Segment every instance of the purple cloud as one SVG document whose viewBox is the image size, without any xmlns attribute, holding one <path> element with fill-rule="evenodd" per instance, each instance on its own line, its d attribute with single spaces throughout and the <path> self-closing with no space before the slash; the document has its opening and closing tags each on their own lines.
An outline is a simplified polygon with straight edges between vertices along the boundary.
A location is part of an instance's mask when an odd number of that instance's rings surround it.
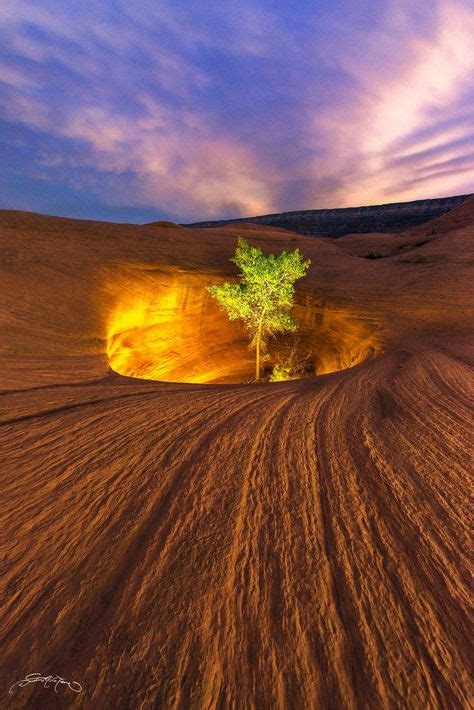
<svg viewBox="0 0 474 710">
<path fill-rule="evenodd" d="M 434 0 L 429 9 L 423 0 L 342 2 L 337 18 L 330 0 L 321 3 L 317 9 L 305 3 L 292 12 L 266 1 L 191 3 L 78 2 L 73 6 L 56 1 L 6 0 L 0 10 L 0 118 L 8 126 L 9 170 L 17 176 L 23 170 L 24 190 L 18 183 L 14 196 L 4 187 L 4 206 L 28 208 L 32 203 L 32 183 L 37 182 L 36 196 L 45 190 L 44 212 L 48 210 L 46 185 L 70 191 L 85 215 L 89 204 L 102 203 L 113 214 L 157 214 L 178 220 L 257 214 L 281 210 L 352 205 L 451 194 L 470 190 L 473 140 L 468 106 L 472 96 L 470 82 L 474 65 L 474 21 L 469 0 Z M 31 154 L 27 161 L 18 141 L 30 144 Z"/>
</svg>

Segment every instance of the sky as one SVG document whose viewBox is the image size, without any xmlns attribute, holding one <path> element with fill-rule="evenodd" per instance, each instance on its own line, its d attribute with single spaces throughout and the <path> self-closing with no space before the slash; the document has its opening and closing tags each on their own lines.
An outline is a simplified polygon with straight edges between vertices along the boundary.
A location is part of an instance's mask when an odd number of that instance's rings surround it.
<svg viewBox="0 0 474 710">
<path fill-rule="evenodd" d="M 0 208 L 21 209 L 66 216 L 138 223 L 164 219 L 181 222 L 255 215 L 281 211 L 367 205 L 469 193 L 474 191 L 474 8 L 473 0 L 267 0 L 0 0 Z"/>
</svg>

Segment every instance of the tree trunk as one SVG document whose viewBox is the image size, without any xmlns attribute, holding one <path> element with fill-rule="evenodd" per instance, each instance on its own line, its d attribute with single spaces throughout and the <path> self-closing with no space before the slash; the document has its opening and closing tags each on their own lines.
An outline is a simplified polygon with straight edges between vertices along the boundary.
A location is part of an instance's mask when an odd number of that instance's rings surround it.
<svg viewBox="0 0 474 710">
<path fill-rule="evenodd" d="M 265 312 L 265 307 L 261 314 L 260 320 L 258 325 L 257 332 L 255 337 L 256 355 L 256 380 L 258 381 L 260 378 L 260 362 L 261 358 L 260 354 L 261 348 L 261 342 L 262 330 Z"/>
<path fill-rule="evenodd" d="M 258 382 L 260 375 L 260 343 L 261 335 L 260 328 L 257 333 L 256 344 L 256 379 Z"/>
</svg>

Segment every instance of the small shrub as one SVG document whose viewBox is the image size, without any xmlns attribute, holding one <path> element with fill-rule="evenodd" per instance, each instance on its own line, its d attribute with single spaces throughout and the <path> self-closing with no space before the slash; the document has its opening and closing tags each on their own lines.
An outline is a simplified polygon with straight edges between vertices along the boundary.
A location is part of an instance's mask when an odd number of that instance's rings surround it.
<svg viewBox="0 0 474 710">
<path fill-rule="evenodd" d="M 376 259 L 383 258 L 383 255 L 377 252 L 374 252 L 372 251 L 368 253 L 364 258 L 369 259 Z"/>
<path fill-rule="evenodd" d="M 276 382 L 299 379 L 315 371 L 314 369 L 311 357 L 311 353 L 302 354 L 297 351 L 295 346 L 284 356 L 279 356 L 269 377 L 269 382 Z"/>
<path fill-rule="evenodd" d="M 270 375 L 269 380 L 271 382 L 275 382 L 284 381 L 288 380 L 295 379 L 292 374 L 289 368 L 284 366 L 281 364 L 276 364 L 273 369 Z"/>
</svg>

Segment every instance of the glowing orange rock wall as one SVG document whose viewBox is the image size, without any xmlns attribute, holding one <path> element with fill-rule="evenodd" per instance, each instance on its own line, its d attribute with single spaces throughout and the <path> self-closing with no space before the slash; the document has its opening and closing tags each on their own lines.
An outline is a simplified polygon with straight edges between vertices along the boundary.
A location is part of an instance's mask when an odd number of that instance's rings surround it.
<svg viewBox="0 0 474 710">
<path fill-rule="evenodd" d="M 148 266 L 139 267 L 135 265 L 127 270 L 117 282 L 109 287 L 115 301 L 107 325 L 107 353 L 111 368 L 121 374 L 144 379 L 201 383 L 220 382 L 242 382 L 252 377 L 254 364 L 245 333 L 240 323 L 231 323 L 206 291 L 206 286 L 223 280 L 210 273 L 190 274 L 182 271 L 156 272 Z M 348 310 L 307 299 L 304 304 L 295 305 L 295 315 L 300 323 L 298 334 L 277 339 L 269 343 L 270 364 L 275 353 L 287 350 L 296 342 L 298 350 L 313 362 L 316 374 L 323 374 L 351 367 L 378 352 L 377 326 L 373 323 L 359 318 Z"/>
<path fill-rule="evenodd" d="M 134 276 L 126 277 L 111 289 L 120 292 L 110 315 L 107 327 L 107 350 L 110 366 L 120 374 L 152 380 L 181 381 L 200 383 L 223 381 L 241 381 L 252 368 L 252 355 L 248 350 L 244 332 L 237 324 L 230 324 L 204 288 L 217 279 L 210 274 L 189 274 L 178 272 L 155 274 L 145 269 L 141 272 L 134 267 Z"/>
</svg>

